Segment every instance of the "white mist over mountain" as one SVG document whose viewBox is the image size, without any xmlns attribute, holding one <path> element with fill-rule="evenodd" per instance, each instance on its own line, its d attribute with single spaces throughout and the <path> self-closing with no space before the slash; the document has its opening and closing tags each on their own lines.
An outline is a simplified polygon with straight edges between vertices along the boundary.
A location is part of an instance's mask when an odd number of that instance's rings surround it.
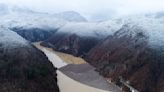
<svg viewBox="0 0 164 92">
<path fill-rule="evenodd" d="M 89 20 L 96 21 L 101 21 L 109 19 L 112 17 L 122 16 L 125 15 L 143 13 L 156 12 L 164 10 L 164 4 L 163 0 L 0 0 L 0 3 L 4 3 L 12 5 L 18 5 L 16 6 L 26 7 L 39 11 L 51 13 L 56 13 L 66 11 L 74 11 L 78 12 L 89 19 Z"/>
</svg>

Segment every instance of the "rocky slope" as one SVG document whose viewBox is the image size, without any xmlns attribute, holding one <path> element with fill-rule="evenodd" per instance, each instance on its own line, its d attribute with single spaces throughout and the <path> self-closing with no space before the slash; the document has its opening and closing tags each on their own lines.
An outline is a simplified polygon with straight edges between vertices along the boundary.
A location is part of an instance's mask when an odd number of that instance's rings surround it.
<svg viewBox="0 0 164 92">
<path fill-rule="evenodd" d="M 56 76 L 57 78 L 56 71 L 56 70 L 43 53 L 31 45 L 24 39 L 17 34 L 6 28 L 2 27 L 0 29 L 0 83 L 0 92 L 59 92 L 58 86 L 57 85 L 57 81 Z"/>
<path fill-rule="evenodd" d="M 53 48 L 55 50 L 67 53 L 72 54 L 76 56 L 85 56 L 86 53 L 98 43 L 102 40 L 109 35 L 113 34 L 121 25 L 122 24 L 119 24 L 115 21 L 108 21 L 110 22 L 100 23 L 71 23 L 67 24 L 56 32 L 54 35 L 47 40 L 42 43 L 43 46 L 45 46 Z M 118 25 L 116 26 L 109 26 L 111 25 Z"/>
<path fill-rule="evenodd" d="M 160 22 L 160 23 L 155 22 L 155 24 L 152 23 L 147 21 L 145 25 L 140 22 L 135 24 L 131 23 L 129 24 L 125 24 L 121 29 L 114 33 L 114 35 L 108 37 L 103 41 L 93 48 L 88 54 L 85 59 L 90 63 L 95 66 L 100 73 L 106 77 L 110 78 L 112 81 L 117 83 L 118 81 L 123 79 L 124 80 L 132 86 L 141 92 L 163 92 L 164 90 L 164 61 L 163 63 L 164 58 L 164 54 L 163 52 L 164 50 L 163 45 L 164 47 L 163 40 L 163 34 L 162 29 L 164 28 L 160 25 L 164 25 Z M 155 25 L 157 26 L 152 26 Z"/>
</svg>

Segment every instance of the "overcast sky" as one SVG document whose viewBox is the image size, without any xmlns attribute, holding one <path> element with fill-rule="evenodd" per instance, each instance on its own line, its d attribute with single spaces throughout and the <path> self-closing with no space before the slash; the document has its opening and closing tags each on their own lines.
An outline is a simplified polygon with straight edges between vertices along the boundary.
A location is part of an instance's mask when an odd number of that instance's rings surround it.
<svg viewBox="0 0 164 92">
<path fill-rule="evenodd" d="M 164 0 L 0 0 L 0 3 L 14 4 L 15 5 L 26 7 L 41 11 L 55 13 L 55 12 L 70 11 L 76 11 L 87 17 L 90 17 L 94 19 L 99 18 L 109 18 L 110 16 L 123 15 L 127 15 L 132 14 L 149 12 L 160 11 L 164 10 Z"/>
</svg>

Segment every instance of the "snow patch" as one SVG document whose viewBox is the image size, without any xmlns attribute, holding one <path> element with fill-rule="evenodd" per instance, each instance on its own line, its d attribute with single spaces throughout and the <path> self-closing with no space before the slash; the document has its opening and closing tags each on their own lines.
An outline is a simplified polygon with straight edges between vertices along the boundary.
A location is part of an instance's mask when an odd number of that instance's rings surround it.
<svg viewBox="0 0 164 92">
<path fill-rule="evenodd" d="M 86 22 L 87 20 L 82 16 L 78 13 L 74 11 L 68 11 L 60 13 L 53 15 L 56 16 L 58 18 L 59 18 L 72 22 Z"/>
<path fill-rule="evenodd" d="M 138 28 L 139 29 L 139 28 L 143 30 L 137 30 L 136 32 L 132 33 L 134 34 L 137 33 L 139 31 L 143 31 L 149 38 L 149 45 L 154 46 L 158 46 L 163 47 L 164 45 L 164 17 L 158 18 L 157 18 L 154 16 L 150 16 L 148 17 L 144 15 L 137 15 L 135 16 L 131 16 L 125 17 L 119 20 L 122 20 L 124 24 L 133 25 L 137 26 Z M 134 32 L 133 28 L 128 28 L 132 31 L 133 30 Z M 129 32 L 125 33 L 128 34 L 128 33 Z"/>
<path fill-rule="evenodd" d="M 122 25 L 123 24 L 120 24 L 115 21 L 109 21 L 107 22 L 94 23 L 82 22 L 78 23 L 72 22 L 67 24 L 61 28 L 58 32 L 65 33 L 74 34 L 85 37 L 95 37 L 100 38 L 104 37 L 103 38 L 107 37 L 107 36 L 112 34 L 119 29 Z"/>
<path fill-rule="evenodd" d="M 0 26 L 0 44 L 2 48 L 13 48 L 17 47 L 15 48 L 20 47 L 29 46 L 29 43 L 24 39 L 16 33 L 4 27 Z"/>
</svg>

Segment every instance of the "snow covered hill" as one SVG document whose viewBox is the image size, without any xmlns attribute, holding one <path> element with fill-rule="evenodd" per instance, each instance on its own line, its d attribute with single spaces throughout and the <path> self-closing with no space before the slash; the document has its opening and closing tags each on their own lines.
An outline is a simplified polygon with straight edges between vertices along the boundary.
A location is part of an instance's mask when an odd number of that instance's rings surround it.
<svg viewBox="0 0 164 92">
<path fill-rule="evenodd" d="M 59 89 L 57 85 L 57 81 L 56 76 L 57 78 L 56 72 L 56 68 L 54 68 L 52 64 L 49 62 L 47 58 L 42 52 L 35 48 L 27 41 L 16 33 L 12 31 L 7 28 L 0 26 L 0 72 L 0 82 L 1 80 L 0 87 L 0 92 L 8 92 L 6 91 L 15 92 L 35 92 L 36 90 L 40 92 L 59 92 Z M 47 86 L 47 85 L 51 85 L 52 86 Z"/>
<path fill-rule="evenodd" d="M 47 13 L 34 11 L 26 8 L 22 8 L 15 6 L 8 6 L 4 4 L 0 4 L 0 11 L 1 17 L 0 15 L 1 24 L 5 25 L 9 27 L 28 27 L 26 28 L 32 27 L 36 27 L 44 29 L 52 29 L 58 28 L 62 26 L 68 22 L 82 22 L 86 21 L 86 19 L 78 13 L 74 11 L 68 11 L 60 13 L 53 14 L 49 14 Z"/>
<path fill-rule="evenodd" d="M 40 13 L 31 11 L 29 10 L 23 9 L 16 7 L 9 7 L 7 8 L 9 9 L 3 11 L 7 11 L 8 10 L 8 13 L 4 14 L 0 16 L 1 23 L 0 24 L 10 28 L 19 27 L 28 28 L 32 28 L 36 27 L 34 28 L 49 29 L 55 29 L 59 28 L 59 27 L 64 25 L 67 21 L 66 21 L 62 19 L 57 18 L 52 15 L 44 13 Z"/>
<path fill-rule="evenodd" d="M 7 28 L 1 26 L 0 29 L 0 40 L 1 48 L 7 48 L 7 49 L 11 48 L 15 48 L 16 47 L 17 49 L 18 46 L 21 47 L 27 46 L 28 48 L 29 44 L 28 41 L 27 41 L 20 36 L 16 33 L 12 31 Z"/>
<path fill-rule="evenodd" d="M 88 23 L 84 22 L 76 23 L 69 23 L 62 27 L 51 37 L 43 42 L 42 45 L 54 48 L 56 50 L 71 54 L 75 55 L 76 56 L 83 56 L 92 48 L 103 39 L 104 39 L 108 36 L 111 35 L 120 28 L 122 24 L 118 24 L 117 22 L 113 21 L 108 21 L 108 23 Z"/>
<path fill-rule="evenodd" d="M 66 11 L 64 12 L 59 13 L 53 15 L 58 18 L 59 18 L 72 22 L 87 22 L 86 18 L 85 18 L 77 12 L 73 11 Z"/>
<path fill-rule="evenodd" d="M 154 47 L 159 46 L 164 46 L 164 39 L 163 41 L 164 37 L 164 17 L 156 18 L 156 15 L 158 14 L 152 14 L 152 16 L 149 16 L 149 17 L 145 15 L 138 15 L 125 17 L 120 19 L 123 23 L 123 25 L 127 25 L 132 28 L 128 28 L 130 29 L 129 30 L 129 31 L 131 34 L 136 33 L 134 32 L 132 33 L 131 30 L 132 29 L 133 29 L 134 26 L 143 29 L 141 30 L 145 30 L 143 31 L 149 38 L 149 44 L 152 46 L 156 46 Z M 125 34 L 128 34 L 126 31 Z M 137 29 L 136 31 L 138 31 Z"/>
<path fill-rule="evenodd" d="M 128 16 L 120 18 L 117 18 L 103 22 L 86 22 L 86 19 L 79 14 L 79 13 L 72 11 L 64 12 L 57 14 L 51 14 L 36 12 L 28 9 L 16 7 L 7 6 L 3 4 L 0 4 L 0 22 L 1 20 L 0 25 L 2 25 L 16 32 L 28 40 L 33 42 L 36 41 L 42 41 L 48 39 L 50 36 L 53 40 L 53 37 L 55 37 L 55 35 L 63 33 L 68 35 L 72 35 L 73 34 L 79 36 L 77 37 L 86 38 L 90 38 L 99 39 L 97 40 L 103 39 L 110 35 L 112 35 L 118 30 L 122 28 L 122 26 L 127 24 L 130 25 L 136 25 L 139 27 L 143 28 L 143 29 L 149 36 L 150 43 L 153 45 L 164 46 L 164 45 L 161 44 L 164 43 L 164 41 L 160 38 L 163 37 L 164 31 L 163 33 L 164 25 L 164 18 L 161 13 L 137 15 Z M 156 17 L 159 16 L 160 14 L 160 17 Z"/>
<path fill-rule="evenodd" d="M 57 31 L 54 35 L 44 42 L 44 45 L 47 46 L 53 47 L 56 51 L 57 50 L 73 54 L 73 55 L 77 55 L 77 54 L 80 49 L 83 50 L 85 49 L 87 51 L 81 52 L 80 50 L 80 53 L 87 53 L 89 50 L 102 40 L 109 36 L 110 36 L 114 35 L 117 31 L 121 29 L 126 25 L 128 25 L 129 29 L 130 30 L 124 33 L 125 34 L 133 35 L 135 35 L 135 32 L 130 31 L 133 30 L 135 25 L 136 28 L 144 30 L 144 33 L 148 35 L 149 39 L 150 46 L 152 46 L 156 47 L 157 45 L 161 47 L 162 46 L 164 46 L 164 42 L 163 38 L 164 32 L 163 33 L 164 25 L 164 17 L 156 18 L 156 14 L 149 16 L 147 16 L 143 14 L 144 15 L 136 15 L 123 17 L 110 20 L 103 22 L 87 22 L 73 23 L 75 22 L 68 23 L 66 24 Z M 135 30 L 138 31 L 140 30 Z M 46 43 L 47 41 L 47 45 Z"/>
<path fill-rule="evenodd" d="M 4 4 L 0 4 L 0 25 L 4 25 L 3 26 L 12 30 L 16 32 L 23 37 L 28 40 L 33 42 L 38 41 L 42 41 L 46 39 L 56 32 L 56 31 L 62 27 L 66 24 L 70 22 L 84 22 L 87 20 L 78 13 L 73 11 L 71 11 L 53 14 L 43 13 L 34 11 L 26 8 L 22 8 L 15 6 L 8 6 Z"/>
<path fill-rule="evenodd" d="M 0 22 L 1 20 L 0 25 L 1 25 L 12 30 L 13 31 L 17 32 L 20 35 L 26 39 L 33 42 L 34 41 L 39 41 L 47 39 L 50 36 L 54 33 L 61 27 L 67 23 L 68 22 L 62 19 L 57 18 L 54 16 L 49 14 L 36 12 L 28 9 L 16 7 L 17 6 L 8 6 L 4 4 L 0 4 Z"/>
</svg>

